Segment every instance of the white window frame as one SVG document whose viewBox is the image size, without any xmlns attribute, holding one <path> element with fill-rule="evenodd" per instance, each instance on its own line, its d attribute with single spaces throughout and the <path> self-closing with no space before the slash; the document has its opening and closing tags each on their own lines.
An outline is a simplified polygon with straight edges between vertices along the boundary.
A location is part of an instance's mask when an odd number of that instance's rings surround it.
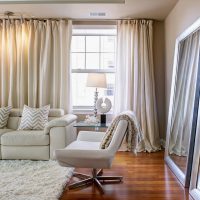
<svg viewBox="0 0 200 200">
<path fill-rule="evenodd" d="M 114 73 L 112 74 L 116 73 L 116 67 L 115 65 L 115 69 L 80 69 L 71 69 L 71 73 Z M 117 28 L 116 27 L 116 25 L 81 25 L 76 25 L 72 27 L 76 29 L 111 29 Z M 94 107 L 92 106 L 73 106 L 73 113 L 82 114 L 88 113 L 89 114 L 93 112 Z M 117 34 L 81 34 L 73 33 L 72 36 L 116 36 L 117 38 Z M 85 66 L 83 67 L 86 67 L 86 57 L 85 59 Z M 71 50 L 71 53 L 79 53 L 77 52 L 72 52 Z M 111 111 L 108 113 L 112 113 L 112 109 Z M 97 53 L 101 53 L 101 52 L 96 52 Z M 92 52 L 92 53 L 96 53 L 95 52 Z M 105 52 L 107 53 L 109 53 L 110 52 Z M 86 56 L 86 52 L 85 55 Z M 116 51 L 115 52 L 116 54 Z"/>
</svg>

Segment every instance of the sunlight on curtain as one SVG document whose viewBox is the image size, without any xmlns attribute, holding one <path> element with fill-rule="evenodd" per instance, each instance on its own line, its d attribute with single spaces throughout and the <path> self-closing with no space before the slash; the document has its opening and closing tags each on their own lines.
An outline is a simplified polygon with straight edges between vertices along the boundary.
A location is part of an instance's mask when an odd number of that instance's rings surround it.
<svg viewBox="0 0 200 200">
<path fill-rule="evenodd" d="M 38 107 L 43 105 L 50 104 L 52 108 L 63 108 L 66 112 L 70 112 L 71 108 L 70 91 L 71 84 L 70 77 L 70 55 L 71 33 L 71 21 L 65 20 L 48 20 L 44 21 L 40 20 L 25 20 L 23 24 L 20 20 L 1 20 L 0 23 L 0 100 L 0 106 L 10 105 L 21 108 L 26 104 L 32 107 Z"/>
<path fill-rule="evenodd" d="M 139 121 L 143 132 L 144 138 L 144 143 L 139 146 L 138 151 L 146 151 L 151 152 L 155 151 L 160 150 L 160 141 L 158 127 L 156 106 L 155 89 L 154 83 L 153 60 L 153 21 L 149 20 L 118 20 L 118 32 L 117 43 L 118 47 L 117 54 L 117 64 L 115 98 L 115 114 L 127 110 L 131 110 L 135 112 L 137 117 Z"/>
</svg>

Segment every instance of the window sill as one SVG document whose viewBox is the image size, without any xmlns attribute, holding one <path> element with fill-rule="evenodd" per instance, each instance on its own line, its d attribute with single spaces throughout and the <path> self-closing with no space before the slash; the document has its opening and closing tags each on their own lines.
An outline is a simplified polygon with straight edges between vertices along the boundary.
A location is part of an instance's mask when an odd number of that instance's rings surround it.
<svg viewBox="0 0 200 200">
<path fill-rule="evenodd" d="M 91 109 L 73 109 L 73 114 L 93 114 L 93 110 Z"/>
<path fill-rule="evenodd" d="M 80 114 L 85 115 L 91 115 L 95 112 L 94 111 L 93 109 L 73 109 L 73 112 L 71 113 L 75 114 L 79 114 L 82 115 Z M 107 113 L 105 114 L 108 115 L 113 115 L 113 110 L 112 110 Z M 99 116 L 99 113 L 98 114 Z"/>
</svg>

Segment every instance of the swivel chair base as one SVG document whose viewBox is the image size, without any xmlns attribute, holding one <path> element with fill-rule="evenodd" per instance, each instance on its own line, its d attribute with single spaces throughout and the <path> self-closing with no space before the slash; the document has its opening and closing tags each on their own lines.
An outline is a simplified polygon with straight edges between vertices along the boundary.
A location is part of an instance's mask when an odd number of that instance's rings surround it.
<svg viewBox="0 0 200 200">
<path fill-rule="evenodd" d="M 115 183 L 122 182 L 123 178 L 122 176 L 102 176 L 103 172 L 103 171 L 101 168 L 98 172 L 97 169 L 93 169 L 92 172 L 92 176 L 86 175 L 87 174 L 78 173 L 74 172 L 73 176 L 82 179 L 81 181 L 77 182 L 74 183 L 69 185 L 68 188 L 70 190 L 82 187 L 93 185 L 97 186 L 97 187 L 101 193 L 102 194 L 104 194 L 104 190 L 101 183 L 104 182 L 110 183 L 114 182 Z"/>
</svg>

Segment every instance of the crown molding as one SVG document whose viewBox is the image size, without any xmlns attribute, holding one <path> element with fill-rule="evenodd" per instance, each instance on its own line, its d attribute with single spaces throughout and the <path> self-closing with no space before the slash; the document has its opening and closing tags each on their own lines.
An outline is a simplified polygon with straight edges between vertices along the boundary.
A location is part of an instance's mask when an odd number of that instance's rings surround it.
<svg viewBox="0 0 200 200">
<path fill-rule="evenodd" d="M 125 0 L 0 0 L 0 4 L 125 4 Z"/>
</svg>

